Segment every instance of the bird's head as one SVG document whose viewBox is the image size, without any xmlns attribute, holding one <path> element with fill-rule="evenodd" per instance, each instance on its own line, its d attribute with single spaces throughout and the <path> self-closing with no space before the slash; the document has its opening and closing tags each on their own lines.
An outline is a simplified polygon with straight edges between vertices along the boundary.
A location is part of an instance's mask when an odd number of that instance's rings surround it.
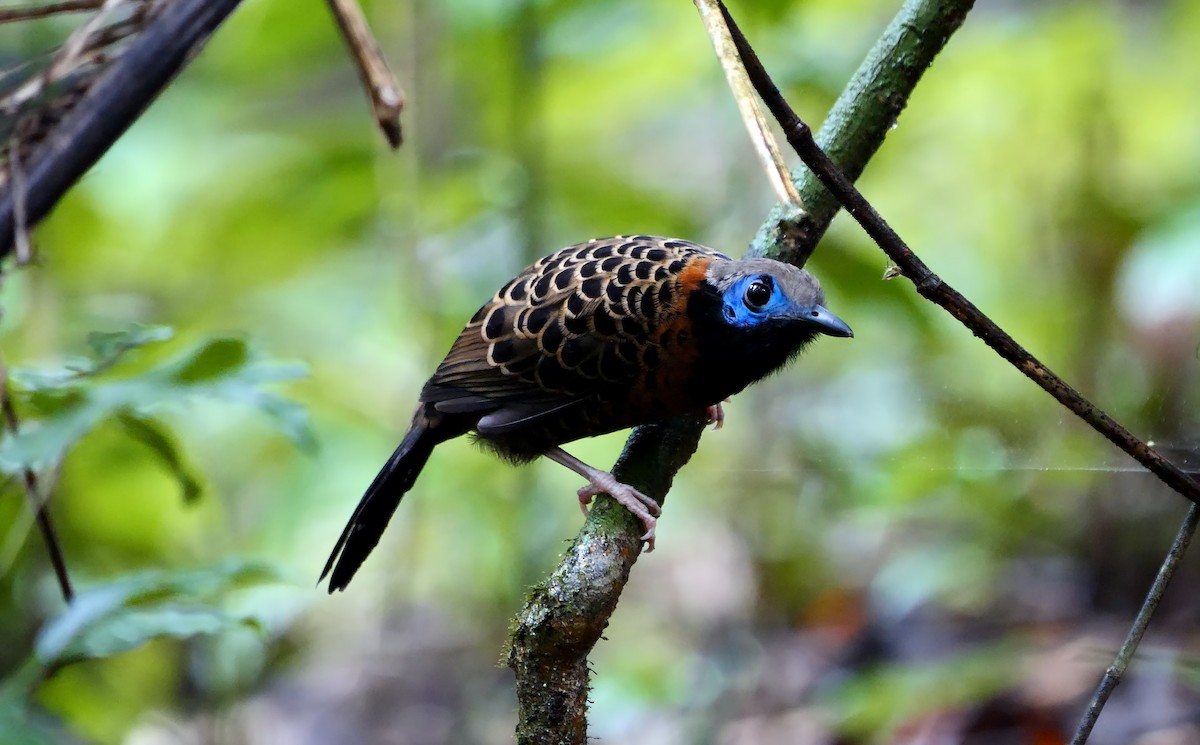
<svg viewBox="0 0 1200 745">
<path fill-rule="evenodd" d="M 824 307 L 824 295 L 818 282 L 810 273 L 791 265 L 769 259 L 755 258 L 732 261 L 716 261 L 710 267 L 706 278 L 720 295 L 720 317 L 724 323 L 735 329 L 786 332 L 803 344 L 820 334 L 838 337 L 852 337 L 853 333 L 848 325 Z"/>
</svg>

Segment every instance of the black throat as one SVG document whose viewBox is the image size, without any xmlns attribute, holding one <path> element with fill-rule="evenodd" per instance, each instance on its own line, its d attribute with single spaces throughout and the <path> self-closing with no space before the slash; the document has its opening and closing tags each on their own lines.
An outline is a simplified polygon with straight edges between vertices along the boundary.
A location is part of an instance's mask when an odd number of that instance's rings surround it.
<svg viewBox="0 0 1200 745">
<path fill-rule="evenodd" d="M 808 324 L 792 319 L 770 319 L 750 328 L 732 325 L 724 316 L 722 295 L 705 281 L 689 300 L 687 313 L 692 323 L 699 352 L 699 360 L 691 381 L 689 395 L 709 406 L 739 392 L 749 385 L 782 368 L 817 335 Z"/>
</svg>

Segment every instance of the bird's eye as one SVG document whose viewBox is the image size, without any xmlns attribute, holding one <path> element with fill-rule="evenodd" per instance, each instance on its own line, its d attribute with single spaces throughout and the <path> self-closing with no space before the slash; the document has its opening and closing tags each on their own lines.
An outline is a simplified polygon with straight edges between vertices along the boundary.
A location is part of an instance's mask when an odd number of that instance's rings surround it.
<svg viewBox="0 0 1200 745">
<path fill-rule="evenodd" d="M 772 295 L 772 290 L 770 285 L 762 279 L 758 279 L 751 283 L 745 291 L 744 300 L 745 305 L 750 309 L 756 311 L 762 310 L 768 303 Z"/>
</svg>

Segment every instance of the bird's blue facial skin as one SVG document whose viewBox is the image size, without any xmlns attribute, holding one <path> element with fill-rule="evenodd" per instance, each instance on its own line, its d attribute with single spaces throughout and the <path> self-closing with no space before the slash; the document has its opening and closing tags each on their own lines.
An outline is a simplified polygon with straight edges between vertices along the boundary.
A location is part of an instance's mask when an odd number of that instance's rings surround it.
<svg viewBox="0 0 1200 745">
<path fill-rule="evenodd" d="M 769 320 L 787 315 L 794 309 L 794 303 L 790 301 L 769 275 L 757 274 L 738 279 L 723 295 L 723 316 L 730 325 L 741 328 L 751 328 Z M 756 282 L 765 285 L 769 290 L 769 296 L 761 288 L 751 289 Z"/>
</svg>

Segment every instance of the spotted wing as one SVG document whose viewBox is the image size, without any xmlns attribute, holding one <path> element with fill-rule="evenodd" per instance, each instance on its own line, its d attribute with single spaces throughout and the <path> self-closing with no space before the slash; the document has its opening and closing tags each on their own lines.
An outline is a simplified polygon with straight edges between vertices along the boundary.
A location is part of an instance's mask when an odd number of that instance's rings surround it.
<svg viewBox="0 0 1200 745">
<path fill-rule="evenodd" d="M 530 266 L 497 292 L 470 321 L 424 389 L 420 398 L 446 413 L 481 413 L 480 434 L 501 434 L 593 399 L 616 395 L 635 384 L 644 371 L 656 369 L 660 361 L 655 329 L 684 312 L 677 293 L 679 276 L 695 260 L 727 257 L 705 247 L 682 240 L 638 236 L 601 239 L 563 249 Z"/>
</svg>

